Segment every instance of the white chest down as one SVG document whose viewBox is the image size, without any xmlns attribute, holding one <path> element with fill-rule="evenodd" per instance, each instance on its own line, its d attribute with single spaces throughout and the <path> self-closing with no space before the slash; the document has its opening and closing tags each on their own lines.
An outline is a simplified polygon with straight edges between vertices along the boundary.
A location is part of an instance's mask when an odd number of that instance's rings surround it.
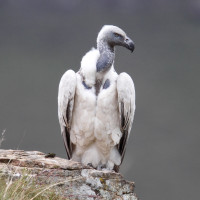
<svg viewBox="0 0 200 200">
<path fill-rule="evenodd" d="M 119 142 L 122 135 L 120 130 L 119 113 L 116 83 L 117 75 L 111 81 L 108 77 L 103 81 L 99 91 L 98 95 L 95 94 L 95 86 L 89 88 L 81 79 L 81 77 L 77 74 L 77 86 L 76 90 L 73 114 L 71 130 L 71 140 L 73 144 L 75 149 L 71 159 L 79 161 L 85 164 L 91 163 L 95 167 L 99 166 L 99 162 L 102 165 L 106 165 L 106 167 L 112 169 L 114 165 L 119 165 L 121 161 L 121 158 L 116 147 Z"/>
</svg>

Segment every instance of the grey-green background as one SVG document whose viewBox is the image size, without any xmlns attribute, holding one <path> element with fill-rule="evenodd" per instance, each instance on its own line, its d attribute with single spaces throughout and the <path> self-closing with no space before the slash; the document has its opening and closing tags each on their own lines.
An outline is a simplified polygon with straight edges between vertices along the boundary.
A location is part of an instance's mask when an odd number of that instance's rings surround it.
<svg viewBox="0 0 200 200">
<path fill-rule="evenodd" d="M 200 50 L 200 0 L 103 0 L 99 1 L 91 0 L 86 1 L 80 0 L 0 0 L 0 132 L 6 129 L 4 141 L 1 148 L 23 149 L 28 150 L 37 150 L 45 152 L 53 152 L 62 157 L 66 156 L 60 133 L 57 117 L 57 90 L 60 78 L 65 71 L 70 68 L 78 70 L 82 56 L 92 47 L 96 45 L 96 38 L 99 30 L 105 24 L 112 24 L 121 27 L 135 41 L 136 47 L 135 51 L 132 55 L 128 50 L 118 47 L 116 55 L 115 67 L 118 72 L 126 71 L 131 75 L 135 83 L 136 91 L 136 114 L 124 162 L 120 172 L 128 179 L 136 183 L 136 193 L 143 200 L 178 200 L 199 199 L 200 193 L 200 131 L 199 80 L 200 68 L 199 64 Z"/>
</svg>

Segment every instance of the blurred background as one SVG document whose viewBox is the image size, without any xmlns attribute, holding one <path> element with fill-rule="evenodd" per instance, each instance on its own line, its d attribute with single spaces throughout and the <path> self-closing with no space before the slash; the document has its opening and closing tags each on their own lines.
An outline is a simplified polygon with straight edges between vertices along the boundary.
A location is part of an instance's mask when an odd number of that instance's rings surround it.
<svg viewBox="0 0 200 200">
<path fill-rule="evenodd" d="M 82 56 L 89 50 L 96 45 L 96 38 L 99 31 L 104 24 L 112 24 L 120 27 L 135 41 L 136 47 L 135 51 L 132 55 L 127 49 L 117 47 L 115 66 L 118 73 L 125 71 L 131 75 L 134 81 L 136 89 L 136 113 L 131 135 L 121 172 L 125 178 L 136 183 L 136 193 L 143 200 L 168 200 L 174 199 L 178 200 L 199 199 L 200 194 L 200 120 L 199 92 L 200 78 L 200 0 L 194 0 L 103 0 L 99 1 L 67 0 L 0 0 L 0 134 L 5 129 L 5 140 L 0 147 L 4 149 L 13 149 L 36 150 L 46 152 L 53 152 L 62 157 L 66 157 L 57 117 L 57 93 L 59 81 L 63 73 L 70 68 L 78 71 Z"/>
</svg>

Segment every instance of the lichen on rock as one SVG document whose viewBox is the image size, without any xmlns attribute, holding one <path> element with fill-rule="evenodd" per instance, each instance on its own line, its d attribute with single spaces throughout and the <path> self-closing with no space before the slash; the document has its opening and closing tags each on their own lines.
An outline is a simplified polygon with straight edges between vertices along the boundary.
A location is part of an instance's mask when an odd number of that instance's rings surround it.
<svg viewBox="0 0 200 200">
<path fill-rule="evenodd" d="M 125 180 L 122 175 L 113 171 L 105 170 L 99 171 L 88 166 L 85 166 L 77 162 L 56 157 L 45 157 L 44 153 L 37 151 L 9 150 L 0 150 L 0 175 L 3 177 L 12 177 L 15 179 L 21 177 L 25 169 L 29 171 L 29 176 L 34 179 L 38 185 L 43 185 L 47 184 L 49 186 L 58 194 L 64 198 L 74 200 L 74 199 L 87 200 L 103 199 L 108 200 L 112 199 L 127 200 L 138 200 L 134 192 L 134 183 Z"/>
</svg>

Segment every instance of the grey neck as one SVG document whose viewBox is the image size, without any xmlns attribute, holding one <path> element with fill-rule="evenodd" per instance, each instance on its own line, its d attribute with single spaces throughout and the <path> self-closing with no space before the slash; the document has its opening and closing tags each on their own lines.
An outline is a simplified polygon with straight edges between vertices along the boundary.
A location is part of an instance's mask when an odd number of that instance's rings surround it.
<svg viewBox="0 0 200 200">
<path fill-rule="evenodd" d="M 112 46 L 109 44 L 108 43 L 108 42 L 102 39 L 103 40 L 100 40 L 97 44 L 97 49 L 99 50 L 100 54 L 106 51 L 109 51 L 114 53 L 114 46 Z"/>
<path fill-rule="evenodd" d="M 95 87 L 96 95 L 97 97 L 100 91 L 101 86 L 103 82 L 104 75 L 110 70 L 113 63 L 114 62 L 115 54 L 114 46 L 109 45 L 106 41 L 100 40 L 97 45 L 97 49 L 99 50 L 100 54 L 100 56 L 98 60 L 97 59 L 96 67 L 96 71 L 97 71 L 96 76 L 96 80 Z"/>
<path fill-rule="evenodd" d="M 103 40 L 102 40 L 100 41 L 99 41 L 97 45 L 97 49 L 99 50 L 100 54 L 100 56 L 98 60 L 97 61 L 96 68 L 97 66 L 97 73 L 102 73 L 100 74 L 104 73 L 103 74 L 108 71 L 109 71 L 113 63 L 115 56 L 115 51 L 114 46 L 112 46 L 107 42 Z"/>
</svg>

